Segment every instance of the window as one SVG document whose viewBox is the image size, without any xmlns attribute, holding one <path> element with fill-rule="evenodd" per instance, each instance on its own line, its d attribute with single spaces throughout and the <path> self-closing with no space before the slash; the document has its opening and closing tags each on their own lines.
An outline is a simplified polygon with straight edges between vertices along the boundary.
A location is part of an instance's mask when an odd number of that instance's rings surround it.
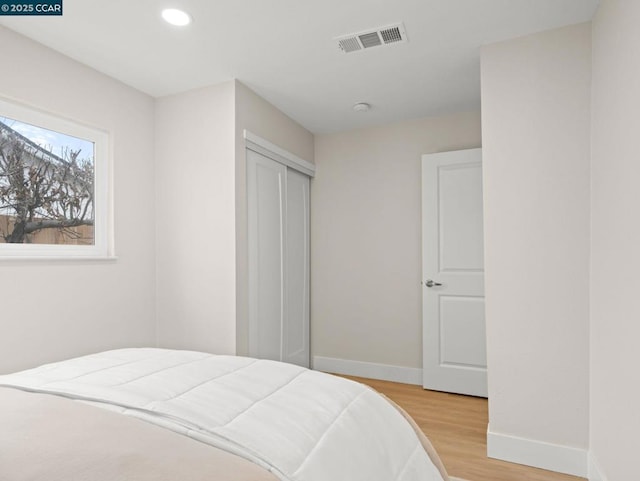
<svg viewBox="0 0 640 481">
<path fill-rule="evenodd" d="M 106 257 L 111 254 L 109 242 L 108 167 L 108 135 L 98 130 L 8 101 L 0 100 L 0 258 L 71 258 Z"/>
</svg>

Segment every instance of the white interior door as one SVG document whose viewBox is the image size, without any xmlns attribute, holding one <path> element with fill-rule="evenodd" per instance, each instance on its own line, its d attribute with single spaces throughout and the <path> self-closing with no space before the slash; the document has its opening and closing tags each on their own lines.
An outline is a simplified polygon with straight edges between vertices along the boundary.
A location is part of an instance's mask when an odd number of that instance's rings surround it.
<svg viewBox="0 0 640 481">
<path fill-rule="evenodd" d="M 253 150 L 247 149 L 248 248 L 249 286 L 249 355 L 253 357 L 289 362 L 308 367 L 309 363 L 309 177 L 294 170 Z"/>
<path fill-rule="evenodd" d="M 282 361 L 309 367 L 309 256 L 309 191 L 310 181 L 309 177 L 294 170 L 287 168 L 286 185 L 286 236 L 285 259 L 285 311 L 283 333 Z"/>
<path fill-rule="evenodd" d="M 251 356 L 264 359 L 281 360 L 282 356 L 282 328 L 284 321 L 284 275 L 283 271 L 284 247 L 286 170 L 285 166 L 251 150 L 247 150 L 248 239 L 249 283 L 249 352 Z"/>
<path fill-rule="evenodd" d="M 423 290 L 423 386 L 428 389 L 487 397 L 486 343 L 484 297 L 483 223 L 481 149 L 466 150 L 426 155 L 422 156 Z"/>
</svg>

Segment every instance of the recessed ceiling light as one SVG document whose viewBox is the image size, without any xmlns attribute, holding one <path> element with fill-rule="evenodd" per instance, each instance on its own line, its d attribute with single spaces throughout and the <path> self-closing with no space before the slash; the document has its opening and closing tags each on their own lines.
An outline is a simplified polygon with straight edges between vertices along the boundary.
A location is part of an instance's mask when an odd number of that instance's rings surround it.
<svg viewBox="0 0 640 481">
<path fill-rule="evenodd" d="M 190 15 L 182 10 L 176 9 L 164 9 L 161 13 L 163 19 L 170 24 L 176 26 L 185 26 L 190 24 L 192 20 Z"/>
<path fill-rule="evenodd" d="M 353 109 L 354 111 L 363 112 L 367 111 L 371 109 L 371 105 L 367 103 L 363 102 L 361 102 L 353 105 Z"/>
</svg>

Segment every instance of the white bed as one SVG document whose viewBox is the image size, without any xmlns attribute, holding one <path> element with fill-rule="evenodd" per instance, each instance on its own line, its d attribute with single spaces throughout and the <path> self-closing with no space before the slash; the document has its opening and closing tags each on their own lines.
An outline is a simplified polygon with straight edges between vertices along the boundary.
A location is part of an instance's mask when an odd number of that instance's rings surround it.
<svg viewBox="0 0 640 481">
<path fill-rule="evenodd" d="M 114 350 L 82 357 L 0 377 L 0 396 L 10 397 L 5 411 L 18 403 L 29 419 L 34 409 L 49 409 L 48 404 L 55 403 L 54 412 L 82 411 L 79 416 L 108 416 L 103 425 L 123 424 L 126 415 L 131 428 L 146 432 L 132 436 L 157 437 L 156 427 L 152 434 L 139 420 L 164 428 L 163 435 L 182 439 L 169 441 L 185 443 L 189 437 L 201 451 L 203 442 L 212 453 L 222 450 L 250 461 L 273 479 L 292 481 L 448 481 L 446 472 L 426 439 L 398 407 L 369 387 L 341 378 L 283 363 L 232 356 L 220 356 L 197 352 L 146 348 Z M 80 422 L 55 419 L 56 429 L 43 426 L 42 415 L 37 422 L 18 424 L 17 429 L 46 430 L 46 434 L 34 434 L 31 438 L 53 437 Z M 25 409 L 25 396 L 41 407 Z M 226 472 L 231 480 L 238 470 L 234 467 Z M 3 457 L 0 453 L 0 480 L 3 473 Z M 155 452 L 167 449 L 164 445 L 150 449 Z M 117 445 L 118 433 L 109 434 Z M 255 474 L 249 473 L 247 479 L 256 479 Z M 75 438 L 89 435 L 75 433 Z M 118 479 L 139 479 L 127 476 Z M 227 479 L 216 474 L 215 479 Z"/>
</svg>

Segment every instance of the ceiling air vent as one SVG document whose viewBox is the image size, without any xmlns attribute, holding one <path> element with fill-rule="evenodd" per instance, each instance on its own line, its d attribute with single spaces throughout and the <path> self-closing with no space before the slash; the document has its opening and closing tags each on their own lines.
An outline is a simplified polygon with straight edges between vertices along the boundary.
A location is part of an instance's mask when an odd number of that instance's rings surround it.
<svg viewBox="0 0 640 481">
<path fill-rule="evenodd" d="M 337 37 L 335 39 L 338 43 L 339 48 L 344 52 L 347 53 L 395 43 L 403 43 L 408 42 L 403 23 L 397 24 L 363 32 Z"/>
</svg>

